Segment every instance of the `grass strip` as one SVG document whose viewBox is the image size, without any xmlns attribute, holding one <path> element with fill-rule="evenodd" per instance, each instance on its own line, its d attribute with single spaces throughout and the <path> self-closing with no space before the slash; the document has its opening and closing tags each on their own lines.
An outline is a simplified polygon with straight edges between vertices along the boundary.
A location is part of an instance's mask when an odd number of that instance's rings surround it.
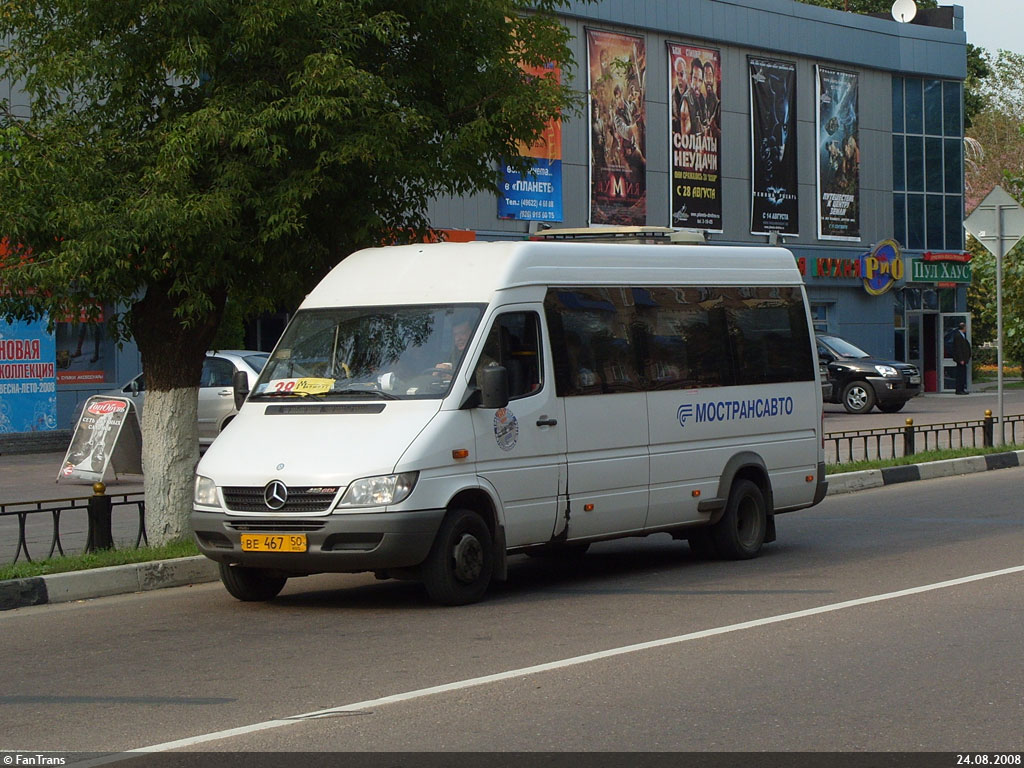
<svg viewBox="0 0 1024 768">
<path fill-rule="evenodd" d="M 1021 446 L 1009 445 L 989 447 L 972 447 L 953 449 L 942 449 L 925 451 L 897 458 L 872 460 L 863 460 L 841 464 L 831 464 L 826 466 L 826 475 L 838 474 L 897 466 L 926 463 L 951 459 L 1020 450 Z"/>
<path fill-rule="evenodd" d="M 24 561 L 0 566 L 0 580 L 25 578 L 111 566 L 178 558 L 199 555 L 195 542 L 190 539 L 159 546 L 103 550 L 75 555 L 67 555 L 29 562 Z"/>
</svg>

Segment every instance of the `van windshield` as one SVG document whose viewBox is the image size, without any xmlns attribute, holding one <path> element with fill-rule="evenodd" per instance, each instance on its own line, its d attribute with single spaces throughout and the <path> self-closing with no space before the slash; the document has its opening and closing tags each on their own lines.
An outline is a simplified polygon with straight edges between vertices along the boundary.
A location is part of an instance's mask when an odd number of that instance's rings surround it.
<svg viewBox="0 0 1024 768">
<path fill-rule="evenodd" d="M 463 362 L 464 352 L 482 316 L 484 305 L 434 305 L 343 308 L 300 310 L 291 321 L 257 381 L 250 399 L 305 398 L 331 400 L 358 398 L 395 399 L 440 399 L 447 395 L 454 376 Z"/>
</svg>

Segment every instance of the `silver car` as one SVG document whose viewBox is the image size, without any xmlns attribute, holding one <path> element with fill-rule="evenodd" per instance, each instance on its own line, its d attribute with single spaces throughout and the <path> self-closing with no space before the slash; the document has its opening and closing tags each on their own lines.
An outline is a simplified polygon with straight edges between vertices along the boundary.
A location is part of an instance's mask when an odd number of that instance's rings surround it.
<svg viewBox="0 0 1024 768">
<path fill-rule="evenodd" d="M 244 350 L 219 350 L 215 352 L 208 352 L 201 373 L 198 404 L 198 429 L 200 445 L 208 446 L 238 412 L 234 404 L 232 378 L 235 371 L 246 371 L 251 390 L 269 356 L 267 352 Z M 144 373 L 138 375 L 118 390 L 104 393 L 132 398 L 141 423 L 145 391 Z"/>
</svg>

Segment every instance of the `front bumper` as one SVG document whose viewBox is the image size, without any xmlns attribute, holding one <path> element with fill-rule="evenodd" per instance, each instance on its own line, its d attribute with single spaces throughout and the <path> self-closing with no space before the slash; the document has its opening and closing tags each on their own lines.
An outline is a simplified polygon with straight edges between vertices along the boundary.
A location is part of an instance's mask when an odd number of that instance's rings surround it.
<svg viewBox="0 0 1024 768">
<path fill-rule="evenodd" d="M 922 384 L 910 384 L 904 378 L 884 377 L 867 377 L 874 391 L 877 402 L 882 403 L 904 402 L 920 394 L 922 390 Z"/>
<path fill-rule="evenodd" d="M 445 513 L 445 509 L 419 510 L 410 512 L 337 514 L 320 517 L 249 517 L 194 509 L 191 516 L 191 525 L 200 553 L 218 562 L 268 569 L 299 575 L 325 572 L 350 573 L 413 567 L 425 561 Z M 241 536 L 246 533 L 305 534 L 308 550 L 299 553 L 242 551 Z"/>
</svg>

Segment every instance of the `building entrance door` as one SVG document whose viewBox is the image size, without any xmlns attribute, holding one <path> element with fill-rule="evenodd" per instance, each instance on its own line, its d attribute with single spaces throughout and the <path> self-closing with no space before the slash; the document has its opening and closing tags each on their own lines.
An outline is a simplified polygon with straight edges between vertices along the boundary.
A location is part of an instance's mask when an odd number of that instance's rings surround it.
<svg viewBox="0 0 1024 768">
<path fill-rule="evenodd" d="M 942 386 L 941 391 L 946 392 L 954 392 L 956 388 L 956 380 L 955 375 L 956 365 L 952 355 L 953 347 L 952 337 L 958 332 L 960 322 L 966 323 L 967 338 L 971 339 L 971 318 L 969 313 L 962 312 L 958 313 L 941 313 L 942 333 L 941 366 L 942 373 L 941 382 Z M 968 362 L 966 377 L 967 388 L 970 389 L 971 381 L 971 367 Z"/>
<path fill-rule="evenodd" d="M 942 352 L 940 348 L 940 336 L 937 330 L 939 317 L 937 312 L 926 310 L 911 310 L 907 312 L 906 360 L 918 367 L 922 375 L 924 391 L 929 392 L 940 391 L 940 363 Z"/>
</svg>

